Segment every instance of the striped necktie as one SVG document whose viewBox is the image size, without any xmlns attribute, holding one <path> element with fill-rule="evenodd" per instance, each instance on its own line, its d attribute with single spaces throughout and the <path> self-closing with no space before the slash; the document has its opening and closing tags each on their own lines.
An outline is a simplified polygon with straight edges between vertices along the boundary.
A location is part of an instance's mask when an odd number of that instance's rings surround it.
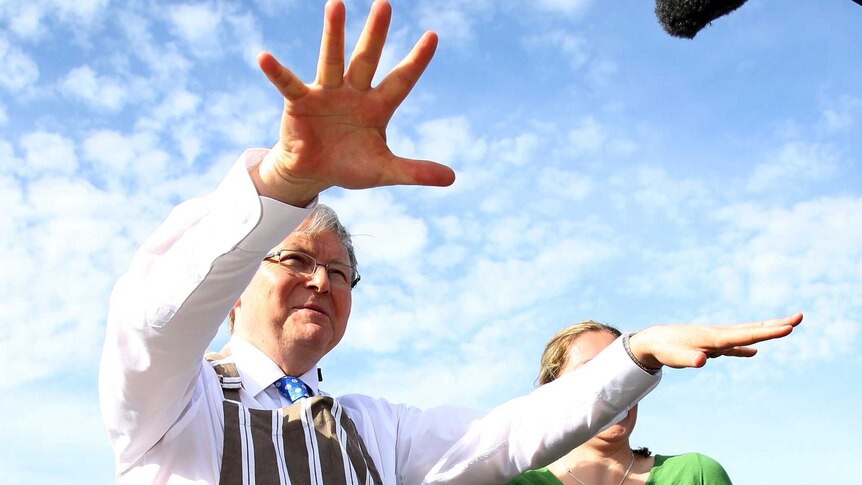
<svg viewBox="0 0 862 485">
<path fill-rule="evenodd" d="M 290 376 L 284 376 L 276 381 L 275 385 L 279 392 L 293 403 L 304 398 L 310 397 L 310 393 L 308 387 L 303 381 L 296 377 Z"/>
</svg>

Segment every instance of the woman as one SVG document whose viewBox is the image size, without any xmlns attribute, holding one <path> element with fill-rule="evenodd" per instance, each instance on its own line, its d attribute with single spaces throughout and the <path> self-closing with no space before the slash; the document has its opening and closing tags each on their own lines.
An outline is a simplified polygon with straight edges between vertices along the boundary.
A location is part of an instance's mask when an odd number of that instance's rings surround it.
<svg viewBox="0 0 862 485">
<path fill-rule="evenodd" d="M 709 457 L 696 453 L 672 456 L 652 455 L 646 447 L 634 450 L 630 447 L 629 439 L 637 419 L 637 405 L 619 422 L 611 426 L 547 467 L 529 471 L 511 481 L 508 485 L 548 484 L 553 485 L 621 485 L 625 484 L 668 485 L 730 485 L 731 481 L 721 465 Z M 592 321 L 586 321 L 565 328 L 553 336 L 543 352 L 538 385 L 544 385 L 590 360 L 620 336 L 620 331 L 615 328 Z"/>
</svg>

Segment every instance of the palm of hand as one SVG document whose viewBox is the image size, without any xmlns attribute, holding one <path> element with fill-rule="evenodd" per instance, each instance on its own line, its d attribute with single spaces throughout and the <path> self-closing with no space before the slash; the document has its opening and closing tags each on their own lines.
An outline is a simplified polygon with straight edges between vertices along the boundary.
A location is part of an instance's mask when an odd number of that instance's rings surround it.
<svg viewBox="0 0 862 485">
<path fill-rule="evenodd" d="M 296 100 L 286 100 L 280 131 L 280 139 L 276 149 L 282 151 L 279 160 L 279 166 L 294 179 L 305 180 L 322 190 L 331 186 L 339 186 L 352 189 L 361 189 L 396 183 L 391 177 L 395 172 L 391 166 L 397 161 L 387 146 L 385 128 L 395 109 L 389 109 L 379 93 L 373 90 L 360 91 L 346 85 L 336 88 L 312 87 L 306 95 Z"/>
</svg>

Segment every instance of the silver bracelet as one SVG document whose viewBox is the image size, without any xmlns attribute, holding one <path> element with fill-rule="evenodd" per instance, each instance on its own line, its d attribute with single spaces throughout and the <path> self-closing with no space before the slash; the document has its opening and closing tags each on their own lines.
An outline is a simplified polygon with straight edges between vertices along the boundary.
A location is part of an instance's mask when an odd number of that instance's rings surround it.
<svg viewBox="0 0 862 485">
<path fill-rule="evenodd" d="M 635 364 L 644 371 L 652 375 L 654 375 L 660 371 L 660 368 L 648 368 L 641 362 L 637 359 L 631 350 L 629 341 L 631 336 L 635 335 L 638 332 L 628 332 L 623 335 L 623 345 L 628 355 Z"/>
</svg>

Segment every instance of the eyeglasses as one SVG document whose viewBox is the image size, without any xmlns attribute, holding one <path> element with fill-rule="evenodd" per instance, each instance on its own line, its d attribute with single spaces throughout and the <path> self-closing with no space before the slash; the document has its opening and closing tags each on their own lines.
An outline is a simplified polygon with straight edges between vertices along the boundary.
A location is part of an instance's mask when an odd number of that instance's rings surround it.
<svg viewBox="0 0 862 485">
<path fill-rule="evenodd" d="M 312 276 L 316 270 L 318 266 L 323 266 L 327 273 L 329 279 L 334 285 L 345 287 L 354 288 L 360 280 L 360 275 L 355 268 L 345 263 L 334 261 L 324 264 L 319 262 L 312 256 L 299 251 L 284 249 L 278 249 L 272 251 L 264 257 L 264 261 L 269 260 L 278 264 L 282 268 L 298 275 Z"/>
</svg>

